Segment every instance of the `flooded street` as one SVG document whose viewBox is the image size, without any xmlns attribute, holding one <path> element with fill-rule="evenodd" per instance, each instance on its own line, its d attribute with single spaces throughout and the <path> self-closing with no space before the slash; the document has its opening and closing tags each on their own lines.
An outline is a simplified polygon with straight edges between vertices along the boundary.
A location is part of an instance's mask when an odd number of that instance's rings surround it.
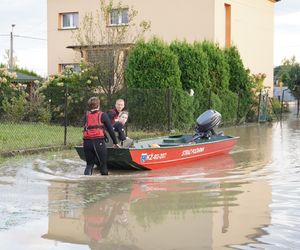
<svg viewBox="0 0 300 250">
<path fill-rule="evenodd" d="M 83 249 L 164 250 L 221 249 L 300 249 L 300 121 L 294 114 L 290 114 L 290 118 L 280 123 L 225 129 L 226 134 L 240 137 L 238 143 L 229 155 L 225 155 L 183 165 L 159 170 L 134 172 L 111 172 L 109 176 L 97 176 L 87 177 L 82 175 L 85 163 L 81 161 L 74 150 L 11 158 L 6 159 L 0 163 L 0 234 L 1 250 L 11 249 L 34 250 L 52 249 L 59 250 L 71 249 L 76 250 Z"/>
</svg>

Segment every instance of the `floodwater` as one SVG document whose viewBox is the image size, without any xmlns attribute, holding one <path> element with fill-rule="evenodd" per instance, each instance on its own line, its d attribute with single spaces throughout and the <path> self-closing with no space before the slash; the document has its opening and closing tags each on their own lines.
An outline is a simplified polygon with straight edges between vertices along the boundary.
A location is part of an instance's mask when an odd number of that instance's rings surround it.
<svg viewBox="0 0 300 250">
<path fill-rule="evenodd" d="M 79 159 L 74 150 L 6 159 L 0 163 L 0 249 L 41 250 L 45 249 L 62 250 L 70 249 L 75 250 L 83 249 L 126 250 L 183 250 L 206 249 L 300 249 L 300 119 L 291 113 L 288 120 L 271 124 L 225 129 L 226 134 L 240 137 L 237 145 L 230 154 L 212 158 L 176 167 L 144 172 L 111 172 L 109 176 L 83 176 L 84 162 Z"/>
</svg>

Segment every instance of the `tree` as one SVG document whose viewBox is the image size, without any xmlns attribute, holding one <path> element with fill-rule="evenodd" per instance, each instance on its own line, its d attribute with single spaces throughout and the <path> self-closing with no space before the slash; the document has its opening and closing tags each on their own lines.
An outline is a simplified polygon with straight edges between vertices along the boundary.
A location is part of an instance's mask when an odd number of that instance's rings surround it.
<svg viewBox="0 0 300 250">
<path fill-rule="evenodd" d="M 88 13 L 84 16 L 80 25 L 80 28 L 73 33 L 76 41 L 80 46 L 85 48 L 85 57 L 89 69 L 99 87 L 99 92 L 103 92 L 107 97 L 109 104 L 112 100 L 112 96 L 120 90 L 124 84 L 124 68 L 126 61 L 128 51 L 139 38 L 143 37 L 144 33 L 150 29 L 150 23 L 143 20 L 137 25 L 134 20 L 138 13 L 137 11 L 122 4 L 122 1 L 115 4 L 113 0 L 100 0 L 100 9 L 95 12 Z M 107 22 L 122 15 L 124 14 L 126 23 L 111 25 Z"/>
<path fill-rule="evenodd" d="M 283 64 L 279 73 L 280 77 L 279 79 L 286 85 L 288 86 L 288 87 L 296 98 L 299 99 L 300 97 L 300 64 L 297 62 L 295 57 L 293 57 L 289 60 L 290 59 L 285 59 L 283 62 Z"/>
<path fill-rule="evenodd" d="M 5 49 L 5 53 L 4 53 L 3 57 L 6 62 L 6 65 L 4 66 L 8 67 L 10 63 L 10 51 L 9 49 Z M 13 68 L 15 69 L 17 66 L 17 60 L 18 62 L 17 56 L 13 56 Z"/>
<path fill-rule="evenodd" d="M 300 90 L 300 65 L 296 60 L 295 56 L 293 56 L 290 60 L 286 59 L 283 62 L 283 64 L 279 73 L 280 77 L 279 79 L 286 85 L 287 85 L 290 90 L 297 100 L 297 115 L 299 114 L 299 110 Z"/>
</svg>

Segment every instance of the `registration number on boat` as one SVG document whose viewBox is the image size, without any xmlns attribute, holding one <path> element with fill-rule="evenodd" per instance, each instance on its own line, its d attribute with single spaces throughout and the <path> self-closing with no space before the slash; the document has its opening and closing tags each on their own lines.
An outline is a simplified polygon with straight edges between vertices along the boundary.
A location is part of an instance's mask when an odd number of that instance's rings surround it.
<svg viewBox="0 0 300 250">
<path fill-rule="evenodd" d="M 186 150 L 183 150 L 181 156 L 187 156 L 200 153 L 204 151 L 204 147 L 199 147 L 197 148 L 190 149 Z"/>
<path fill-rule="evenodd" d="M 143 162 L 147 160 L 151 161 L 152 160 L 156 160 L 165 159 L 167 155 L 167 153 L 159 153 L 155 154 L 151 153 L 152 154 L 143 153 L 141 156 L 141 161 Z"/>
</svg>

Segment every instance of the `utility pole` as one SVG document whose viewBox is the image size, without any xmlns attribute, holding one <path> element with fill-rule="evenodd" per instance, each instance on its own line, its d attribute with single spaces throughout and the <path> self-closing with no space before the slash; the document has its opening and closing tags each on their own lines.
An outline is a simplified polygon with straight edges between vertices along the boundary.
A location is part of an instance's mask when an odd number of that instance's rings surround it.
<svg viewBox="0 0 300 250">
<path fill-rule="evenodd" d="M 12 26 L 12 28 L 10 34 L 10 52 L 9 65 L 9 69 L 12 70 L 13 70 L 14 65 L 12 64 L 14 64 L 13 59 L 13 29 L 15 26 L 15 24 L 10 25 Z"/>
</svg>

